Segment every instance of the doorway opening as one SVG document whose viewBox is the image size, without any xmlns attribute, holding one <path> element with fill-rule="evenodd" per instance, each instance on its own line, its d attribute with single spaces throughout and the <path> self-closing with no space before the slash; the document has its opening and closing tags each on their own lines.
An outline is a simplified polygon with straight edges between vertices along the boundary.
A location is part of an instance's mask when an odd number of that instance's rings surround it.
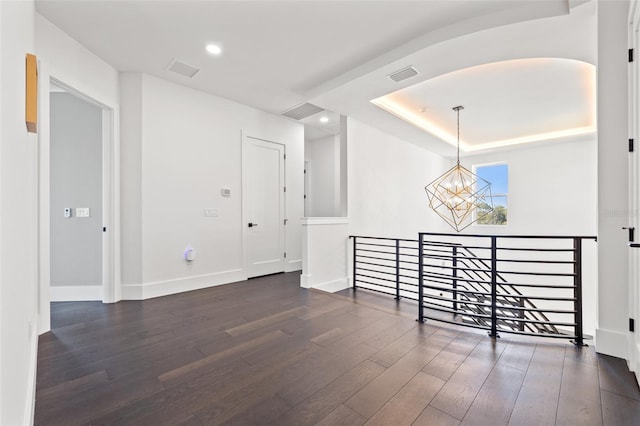
<svg viewBox="0 0 640 426">
<path fill-rule="evenodd" d="M 59 84 L 52 82 L 49 93 L 50 113 L 49 119 L 50 151 L 49 171 L 50 219 L 50 301 L 90 301 L 103 299 L 103 180 L 103 110 L 99 105 L 86 100 Z"/>
</svg>

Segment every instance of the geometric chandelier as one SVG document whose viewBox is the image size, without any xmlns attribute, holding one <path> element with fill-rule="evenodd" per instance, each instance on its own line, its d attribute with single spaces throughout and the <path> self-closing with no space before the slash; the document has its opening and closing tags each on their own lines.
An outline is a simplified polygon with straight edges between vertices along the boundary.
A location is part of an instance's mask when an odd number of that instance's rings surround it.
<svg viewBox="0 0 640 426">
<path fill-rule="evenodd" d="M 425 187 L 426 192 L 429 199 L 429 206 L 452 227 L 458 232 L 493 212 L 493 206 L 490 182 L 476 175 L 464 167 L 460 165 L 460 111 L 464 107 L 458 106 L 453 108 L 457 113 L 457 129 L 458 133 L 457 164 Z"/>
</svg>

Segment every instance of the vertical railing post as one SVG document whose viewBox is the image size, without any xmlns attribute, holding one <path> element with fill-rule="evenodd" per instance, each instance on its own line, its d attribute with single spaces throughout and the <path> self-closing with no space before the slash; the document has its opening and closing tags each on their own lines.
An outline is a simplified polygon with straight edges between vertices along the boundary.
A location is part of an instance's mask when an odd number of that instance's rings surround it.
<svg viewBox="0 0 640 426">
<path fill-rule="evenodd" d="M 423 244 L 422 240 L 423 238 L 422 233 L 419 233 L 418 244 L 418 317 L 417 321 L 424 322 L 423 296 L 424 291 L 423 284 Z"/>
<path fill-rule="evenodd" d="M 491 236 L 491 330 L 488 336 L 494 337 L 498 337 L 497 328 L 497 236 Z"/>
<path fill-rule="evenodd" d="M 583 338 L 582 309 L 582 239 L 578 237 L 573 237 L 573 258 L 574 293 L 574 306 L 575 316 L 574 321 L 576 325 L 575 330 L 576 339 L 574 343 L 578 346 L 585 346 Z"/>
<path fill-rule="evenodd" d="M 519 312 L 518 316 L 520 320 L 519 325 L 519 331 L 524 331 L 525 329 L 525 321 L 524 323 L 525 315 L 525 309 L 524 311 L 525 305 L 525 298 L 523 297 L 519 297 L 521 298 L 518 298 L 519 303 L 519 307 L 522 308 Z"/>
<path fill-rule="evenodd" d="M 457 247 L 453 245 L 452 250 L 452 274 L 453 280 L 452 278 L 453 294 L 453 308 L 456 313 L 458 311 L 457 290 Z"/>
<path fill-rule="evenodd" d="M 353 253 L 352 260 L 352 283 L 353 291 L 355 291 L 357 287 L 356 284 L 356 251 L 357 237 L 353 236 L 353 249 L 352 255 Z"/>
<path fill-rule="evenodd" d="M 395 269 L 396 289 L 396 293 L 395 300 L 400 300 L 400 240 L 396 238 L 395 264 Z"/>
</svg>

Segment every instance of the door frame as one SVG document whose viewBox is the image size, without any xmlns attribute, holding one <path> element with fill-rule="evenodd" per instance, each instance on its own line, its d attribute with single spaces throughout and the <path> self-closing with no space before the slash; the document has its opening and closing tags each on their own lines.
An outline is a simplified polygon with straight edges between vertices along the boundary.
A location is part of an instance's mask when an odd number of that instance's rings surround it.
<svg viewBox="0 0 640 426">
<path fill-rule="evenodd" d="M 263 138 L 254 136 L 242 130 L 241 135 L 241 177 L 242 193 L 241 212 L 242 245 L 243 269 L 246 277 L 250 276 L 249 251 L 249 236 L 247 224 L 248 222 L 248 207 L 246 186 L 248 179 L 248 171 L 246 155 L 247 155 L 247 145 L 250 139 L 273 144 L 282 147 L 285 157 L 283 165 L 283 184 L 286 188 L 286 145 Z M 281 259 L 283 263 L 283 272 L 286 271 L 286 258 L 284 255 L 287 246 L 286 233 L 286 227 L 283 221 L 280 225 L 280 232 L 283 245 L 282 250 Z M 284 207 L 281 206 L 280 217 L 286 220 L 287 194 L 285 190 L 283 194 L 284 200 Z"/>
<path fill-rule="evenodd" d="M 103 167 L 102 192 L 103 226 L 107 230 L 102 232 L 102 281 L 101 302 L 112 303 L 121 299 L 119 245 L 119 200 L 120 196 L 119 167 L 119 137 L 116 131 L 119 125 L 119 107 L 91 94 L 91 90 L 81 90 L 49 70 L 48 65 L 42 61 L 38 62 L 38 88 L 40 125 L 38 134 L 39 158 L 38 172 L 39 222 L 38 236 L 39 332 L 43 333 L 50 330 L 51 274 L 51 237 L 50 214 L 51 210 L 50 175 L 50 87 L 53 83 L 81 99 L 100 108 L 102 112 L 102 163 Z"/>
<path fill-rule="evenodd" d="M 635 227 L 636 235 L 640 233 L 640 182 L 640 163 L 638 146 L 629 154 L 628 195 L 628 226 Z M 640 120 L 637 115 L 640 110 L 640 67 L 637 58 L 630 63 L 628 78 L 628 90 L 629 138 L 639 141 Z M 629 267 L 628 300 L 629 318 L 634 320 L 636 328 L 640 327 L 640 249 L 629 248 Z M 633 0 L 630 10 L 628 47 L 632 49 L 637 57 L 640 46 L 640 4 L 639 0 Z M 629 332 L 629 369 L 636 372 L 636 380 L 640 382 L 640 335 L 636 332 Z"/>
</svg>

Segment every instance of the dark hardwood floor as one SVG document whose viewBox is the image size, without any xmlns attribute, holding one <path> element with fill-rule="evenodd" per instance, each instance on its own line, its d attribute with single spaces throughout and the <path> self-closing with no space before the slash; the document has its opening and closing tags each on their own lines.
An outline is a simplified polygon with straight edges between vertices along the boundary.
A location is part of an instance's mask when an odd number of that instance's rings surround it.
<svg viewBox="0 0 640 426">
<path fill-rule="evenodd" d="M 623 360 L 595 354 L 593 347 L 577 348 L 568 343 L 505 335 L 494 341 L 481 332 L 416 322 L 410 309 L 359 291 L 355 300 L 349 291 L 334 295 L 300 289 L 298 272 L 265 277 L 234 284 L 143 301 L 127 301 L 109 305 L 91 302 L 52 303 L 52 331 L 40 337 L 36 402 L 36 425 L 114 424 L 139 425 L 187 425 L 220 424 L 251 425 L 357 425 L 362 424 L 395 425 L 640 425 L 640 391 Z"/>
</svg>

